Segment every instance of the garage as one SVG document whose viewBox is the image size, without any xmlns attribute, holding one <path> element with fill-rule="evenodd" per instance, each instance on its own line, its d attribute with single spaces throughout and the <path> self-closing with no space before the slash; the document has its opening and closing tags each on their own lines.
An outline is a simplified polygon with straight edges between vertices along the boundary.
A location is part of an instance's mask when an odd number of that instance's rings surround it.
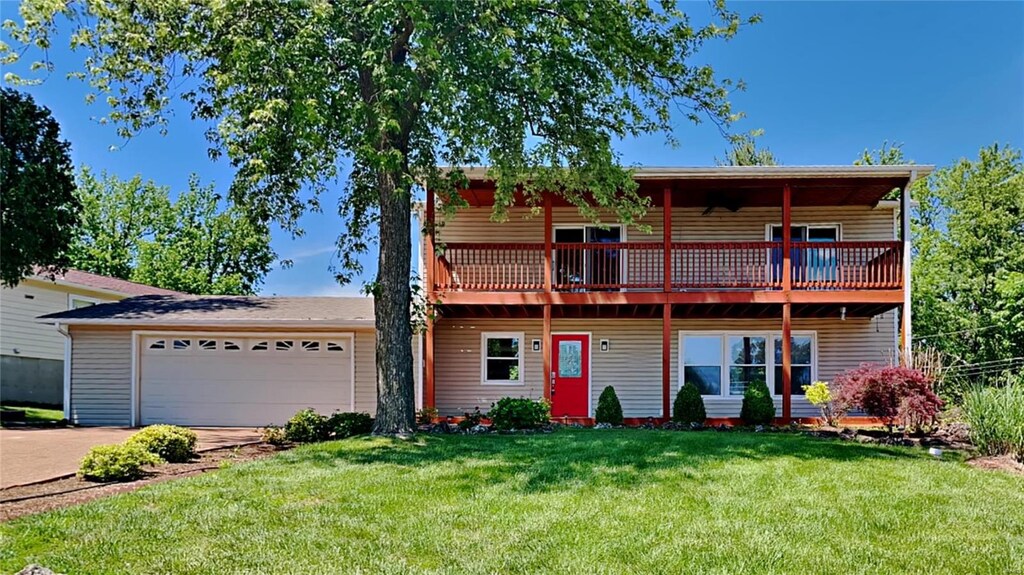
<svg viewBox="0 0 1024 575">
<path fill-rule="evenodd" d="M 166 333 L 139 335 L 140 358 L 138 379 L 139 419 L 142 425 L 161 423 L 192 426 L 250 426 L 281 425 L 300 409 L 311 407 L 322 413 L 354 410 L 354 339 L 352 334 L 272 334 L 264 336 L 221 334 L 194 334 Z"/>
</svg>

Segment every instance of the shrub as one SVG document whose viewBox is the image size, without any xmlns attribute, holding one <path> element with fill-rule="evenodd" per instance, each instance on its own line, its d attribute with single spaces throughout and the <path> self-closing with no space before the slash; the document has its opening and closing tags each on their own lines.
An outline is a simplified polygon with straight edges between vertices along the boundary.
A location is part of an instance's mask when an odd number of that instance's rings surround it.
<svg viewBox="0 0 1024 575">
<path fill-rule="evenodd" d="M 458 422 L 459 429 L 465 431 L 473 428 L 480 424 L 483 418 L 483 414 L 480 411 L 478 406 L 473 412 L 468 412 L 464 413 L 463 419 Z"/>
<path fill-rule="evenodd" d="M 183 463 L 189 461 L 195 454 L 194 450 L 197 442 L 197 436 L 192 430 L 182 427 L 162 424 L 149 426 L 134 434 L 126 440 L 125 444 L 137 446 L 155 455 L 168 462 L 175 463 Z"/>
<path fill-rule="evenodd" d="M 672 417 L 673 421 L 686 424 L 697 423 L 703 424 L 707 418 L 705 405 L 698 388 L 691 383 L 686 383 L 678 391 L 673 404 L 673 410 Z"/>
<path fill-rule="evenodd" d="M 817 381 L 810 385 L 802 386 L 807 401 L 813 405 L 818 406 L 821 412 L 822 418 L 829 426 L 836 427 L 846 411 L 845 407 L 834 399 L 832 390 L 827 382 Z"/>
<path fill-rule="evenodd" d="M 149 465 L 155 465 L 161 462 L 160 458 L 137 444 L 126 444 L 101 445 L 93 447 L 81 461 L 78 476 L 86 480 L 102 482 L 127 481 L 138 479 L 144 475 L 143 467 Z"/>
<path fill-rule="evenodd" d="M 417 411 L 416 416 L 417 423 L 421 425 L 428 425 L 432 423 L 434 419 L 438 417 L 439 413 L 435 407 L 425 407 Z"/>
<path fill-rule="evenodd" d="M 327 419 L 326 425 L 330 438 L 335 439 L 342 439 L 356 435 L 367 434 L 372 430 L 373 424 L 373 419 L 369 414 L 360 412 L 337 412 Z"/>
<path fill-rule="evenodd" d="M 1000 387 L 986 387 L 976 386 L 965 391 L 962 400 L 961 412 L 970 429 L 971 442 L 987 455 L 1013 454 L 1018 460 L 1024 461 L 1024 381 L 1010 381 Z"/>
<path fill-rule="evenodd" d="M 886 367 L 866 364 L 838 375 L 835 381 L 838 401 L 841 405 L 863 410 L 866 414 L 879 419 L 891 430 L 896 423 L 919 429 L 924 426 L 933 424 L 943 405 L 942 400 L 933 392 L 931 380 L 919 370 L 897 366 Z"/>
<path fill-rule="evenodd" d="M 285 444 L 288 442 L 285 431 L 282 427 L 274 425 L 268 425 L 260 430 L 261 438 L 265 443 L 276 446 L 280 446 Z"/>
<path fill-rule="evenodd" d="M 606 423 L 612 425 L 622 425 L 623 421 L 623 412 L 621 404 L 613 387 L 608 385 L 602 392 L 599 397 L 597 409 L 595 415 L 595 419 L 597 423 Z"/>
<path fill-rule="evenodd" d="M 329 438 L 330 434 L 330 430 L 327 424 L 327 418 L 319 414 L 311 408 L 307 408 L 296 413 L 286 424 L 284 428 L 287 440 L 295 442 L 312 442 L 323 441 Z"/>
<path fill-rule="evenodd" d="M 775 417 L 775 409 L 774 404 L 765 382 L 752 382 L 748 387 L 744 395 L 742 402 L 740 417 L 745 424 L 750 425 L 770 425 Z"/>
<path fill-rule="evenodd" d="M 545 399 L 535 400 L 527 398 L 518 398 L 504 397 L 497 401 L 492 407 L 488 414 L 495 429 L 500 430 L 525 429 L 534 429 L 542 426 L 550 420 L 550 405 Z"/>
</svg>

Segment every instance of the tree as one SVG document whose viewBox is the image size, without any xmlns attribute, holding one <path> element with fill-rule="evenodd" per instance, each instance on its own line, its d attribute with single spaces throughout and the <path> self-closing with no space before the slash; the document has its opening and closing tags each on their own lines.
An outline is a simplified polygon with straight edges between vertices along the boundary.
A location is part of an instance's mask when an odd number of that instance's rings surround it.
<svg viewBox="0 0 1024 575">
<path fill-rule="evenodd" d="M 68 250 L 78 223 L 79 202 L 76 197 L 69 143 L 61 139 L 59 126 L 48 109 L 37 105 L 32 97 L 4 87 L 0 92 L 0 203 L 0 227 L 3 237 L 0 259 L 0 282 L 8 286 L 15 286 L 38 266 L 61 272 L 68 266 Z"/>
<path fill-rule="evenodd" d="M 914 332 L 929 345 L 939 348 L 956 364 L 982 365 L 962 372 L 979 379 L 996 374 L 1008 365 L 1005 360 L 1019 356 L 1024 346 L 1024 332 L 1021 328 L 1019 302 L 1013 301 L 1022 294 L 1020 276 L 1024 271 L 1024 168 L 1019 150 L 992 145 L 981 149 L 976 160 L 963 159 L 952 165 L 938 170 L 913 192 L 919 204 L 913 219 L 914 255 L 912 294 L 914 305 Z"/>
<path fill-rule="evenodd" d="M 720 166 L 769 166 L 780 165 L 771 151 L 767 148 L 757 148 L 756 138 L 764 134 L 762 129 L 745 134 L 731 136 L 732 147 L 727 151 L 725 159 L 716 159 L 716 163 Z"/>
<path fill-rule="evenodd" d="M 72 262 L 75 268 L 189 293 L 243 295 L 255 293 L 276 257 L 270 246 L 270 234 L 266 225 L 252 222 L 240 208 L 230 202 L 225 206 L 211 186 L 201 187 L 197 176 L 190 177 L 188 190 L 180 194 L 174 203 L 169 198 L 169 190 L 137 176 L 126 181 L 105 173 L 98 178 L 84 168 L 79 176 L 79 194 L 83 205 L 82 230 L 72 249 Z"/>
<path fill-rule="evenodd" d="M 862 165 L 866 166 L 875 165 L 900 165 L 914 162 L 906 160 L 902 148 L 903 144 L 891 144 L 886 140 L 879 149 L 872 151 L 865 149 L 862 153 L 859 158 L 854 161 L 854 165 Z"/>
<path fill-rule="evenodd" d="M 614 140 L 663 132 L 671 144 L 676 110 L 695 123 L 707 118 L 723 127 L 735 118 L 727 98 L 732 82 L 716 79 L 710 66 L 690 63 L 705 42 L 733 37 L 745 21 L 718 1 L 712 7 L 712 22 L 698 27 L 670 0 L 653 7 L 643 2 L 562 2 L 550 0 L 340 0 L 201 2 L 149 1 L 143 8 L 134 3 L 93 0 L 70 4 L 28 0 L 21 4 L 25 25 L 8 27 L 14 40 L 44 48 L 53 40 L 56 11 L 71 17 L 74 44 L 89 51 L 88 74 L 97 90 L 110 96 L 111 115 L 126 136 L 146 127 L 166 125 L 173 86 L 191 86 L 182 95 L 196 118 L 218 124 L 209 134 L 213 156 L 226 152 L 237 170 L 231 196 L 262 221 L 274 220 L 291 230 L 310 200 L 337 180 L 343 159 L 351 166 L 340 207 L 346 230 L 339 239 L 342 258 L 337 278 L 344 283 L 362 270 L 358 256 L 377 243 L 377 274 L 369 289 L 375 297 L 378 398 L 376 433 L 405 434 L 413 431 L 414 413 L 410 312 L 411 210 L 414 184 L 422 182 L 437 192 L 445 216 L 464 204 L 454 189 L 465 181 L 461 167 L 488 163 L 496 185 L 494 219 L 503 219 L 518 190 L 529 204 L 537 207 L 543 191 L 555 192 L 593 219 L 601 208 L 611 209 L 626 225 L 637 223 L 648 206 L 613 149 Z"/>
</svg>

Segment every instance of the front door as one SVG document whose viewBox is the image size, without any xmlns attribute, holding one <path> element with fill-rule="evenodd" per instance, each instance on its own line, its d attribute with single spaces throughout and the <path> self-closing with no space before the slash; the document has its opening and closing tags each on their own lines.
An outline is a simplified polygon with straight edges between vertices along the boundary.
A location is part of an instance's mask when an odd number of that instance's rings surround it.
<svg viewBox="0 0 1024 575">
<path fill-rule="evenodd" d="M 589 390 L 590 336 L 586 334 L 557 334 L 552 336 L 552 382 L 551 386 L 552 402 L 552 416 L 556 418 L 565 417 L 588 417 L 590 396 Z"/>
</svg>

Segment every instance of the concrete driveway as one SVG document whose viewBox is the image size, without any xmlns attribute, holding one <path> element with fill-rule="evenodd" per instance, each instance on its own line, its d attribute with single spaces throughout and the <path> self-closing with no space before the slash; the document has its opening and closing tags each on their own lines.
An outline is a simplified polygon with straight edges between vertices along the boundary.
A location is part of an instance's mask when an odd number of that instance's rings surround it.
<svg viewBox="0 0 1024 575">
<path fill-rule="evenodd" d="M 16 485 L 41 481 L 75 473 L 81 460 L 92 446 L 103 444 L 119 443 L 138 430 L 126 428 L 93 427 L 89 428 L 0 428 L 0 489 Z M 259 433 L 252 428 L 193 428 L 199 439 L 197 449 L 202 450 L 233 446 L 260 440 Z"/>
</svg>

